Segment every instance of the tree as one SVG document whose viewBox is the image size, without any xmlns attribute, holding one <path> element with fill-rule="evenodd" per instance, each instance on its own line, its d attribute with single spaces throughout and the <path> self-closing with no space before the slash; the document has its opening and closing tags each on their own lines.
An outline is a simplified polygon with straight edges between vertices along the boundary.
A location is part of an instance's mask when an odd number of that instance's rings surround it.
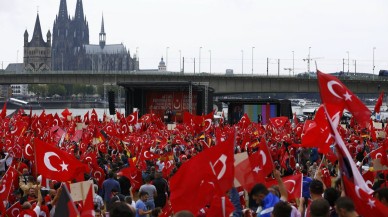
<svg viewBox="0 0 388 217">
<path fill-rule="evenodd" d="M 28 85 L 28 90 L 31 92 L 35 93 L 38 97 L 38 100 L 40 96 L 45 97 L 43 96 L 47 96 L 48 90 L 48 89 L 47 85 L 43 84 L 30 84 L 32 85 Z"/>
<path fill-rule="evenodd" d="M 52 96 L 56 94 L 61 95 L 59 96 L 64 96 L 66 94 L 66 90 L 64 86 L 65 85 L 55 84 L 49 84 L 47 90 L 48 88 L 48 96 Z"/>
</svg>

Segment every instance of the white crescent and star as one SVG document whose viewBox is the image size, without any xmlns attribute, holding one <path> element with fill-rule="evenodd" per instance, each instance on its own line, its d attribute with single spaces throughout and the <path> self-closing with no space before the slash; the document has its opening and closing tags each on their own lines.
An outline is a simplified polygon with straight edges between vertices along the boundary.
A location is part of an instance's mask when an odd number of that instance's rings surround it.
<svg viewBox="0 0 388 217">
<path fill-rule="evenodd" d="M 210 128 L 212 124 L 211 119 L 207 119 L 204 121 L 208 123 L 207 129 L 206 127 L 205 131 L 208 131 Z"/>
<path fill-rule="evenodd" d="M 29 148 L 30 148 L 32 152 L 32 148 L 31 144 L 27 144 L 25 147 L 25 151 L 26 155 L 31 156 L 33 156 L 31 155 L 33 154 L 28 152 Z"/>
<path fill-rule="evenodd" d="M 284 184 L 288 183 L 292 183 L 293 185 L 291 189 L 292 190 L 287 191 L 290 193 L 293 193 L 296 185 L 296 181 L 294 180 L 288 180 L 284 181 Z"/>
<path fill-rule="evenodd" d="M 20 212 L 19 208 L 13 208 L 11 211 L 12 216 L 17 216 L 21 213 Z M 14 213 L 16 210 L 16 214 Z"/>
<path fill-rule="evenodd" d="M 342 97 L 340 96 L 334 91 L 333 86 L 336 85 L 341 86 L 339 87 L 343 88 L 341 84 L 339 82 L 332 80 L 333 81 L 329 81 L 327 84 L 327 87 L 329 91 L 330 91 L 332 95 L 338 98 L 342 99 Z"/>
<path fill-rule="evenodd" d="M 180 109 L 181 105 L 179 102 L 180 101 L 175 101 L 177 102 L 174 102 L 173 108 L 177 110 Z M 178 104 L 177 105 L 177 103 L 178 103 Z"/>
<path fill-rule="evenodd" d="M 266 157 L 266 155 L 263 150 L 260 150 L 260 154 L 262 157 L 262 161 L 264 166 L 265 165 L 267 160 Z"/>
<path fill-rule="evenodd" d="M 151 158 L 153 156 L 148 156 L 149 151 L 145 151 L 143 154 L 143 156 L 147 159 Z"/>
<path fill-rule="evenodd" d="M 132 114 L 128 116 L 131 118 L 128 122 L 130 123 L 134 121 L 135 118 L 134 115 L 132 115 Z"/>
<path fill-rule="evenodd" d="M 54 156 L 58 158 L 59 160 L 60 158 L 56 153 L 52 152 L 46 152 L 44 156 L 44 163 L 47 168 L 48 169 L 55 172 L 56 172 L 60 171 L 58 170 L 54 167 L 52 165 L 50 159 L 50 157 Z M 62 160 L 62 164 L 60 164 L 62 171 L 68 171 L 68 165 L 70 164 L 65 164 L 64 160 L 63 162 Z"/>
</svg>

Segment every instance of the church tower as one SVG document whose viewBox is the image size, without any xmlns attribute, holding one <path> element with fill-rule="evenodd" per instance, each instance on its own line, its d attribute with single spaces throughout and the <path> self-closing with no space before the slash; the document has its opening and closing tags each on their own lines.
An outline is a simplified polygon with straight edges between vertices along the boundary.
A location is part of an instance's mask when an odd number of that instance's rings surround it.
<svg viewBox="0 0 388 217">
<path fill-rule="evenodd" d="M 89 29 L 88 24 L 84 15 L 83 6 L 82 0 L 77 0 L 75 15 L 71 23 L 72 29 L 71 29 L 73 36 L 73 41 L 74 47 L 78 47 L 77 48 L 81 47 L 86 44 L 89 44 Z"/>
<path fill-rule="evenodd" d="M 102 50 L 105 47 L 106 43 L 106 34 L 104 28 L 104 18 L 102 15 L 101 31 L 100 29 L 99 38 L 99 44 Z"/>
<path fill-rule="evenodd" d="M 39 16 L 39 14 L 37 14 L 34 30 L 31 41 L 28 43 L 28 33 L 25 29 L 24 36 L 24 58 L 23 56 L 24 69 L 27 71 L 42 71 L 51 70 L 51 34 L 49 29 L 47 36 L 47 42 L 44 41 L 42 34 Z"/>
<path fill-rule="evenodd" d="M 66 0 L 61 0 L 58 14 L 54 22 L 53 28 L 53 32 L 52 36 L 53 38 L 52 42 L 52 46 L 53 70 L 57 71 L 58 70 L 69 70 L 69 66 L 72 52 L 73 42 L 70 37 L 70 18 L 68 14 Z"/>
</svg>

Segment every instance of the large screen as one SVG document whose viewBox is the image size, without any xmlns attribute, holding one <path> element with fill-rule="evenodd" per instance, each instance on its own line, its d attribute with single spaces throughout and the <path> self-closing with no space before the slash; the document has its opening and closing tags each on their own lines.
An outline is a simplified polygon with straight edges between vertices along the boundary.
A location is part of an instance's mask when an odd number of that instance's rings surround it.
<svg viewBox="0 0 388 217">
<path fill-rule="evenodd" d="M 189 111 L 189 96 L 188 92 L 182 92 L 184 91 L 179 92 L 157 91 L 153 91 L 146 94 L 146 103 L 147 113 L 153 113 L 159 116 L 163 121 L 163 118 L 167 109 L 171 110 L 173 114 L 172 121 L 176 122 L 181 122 L 183 118 L 183 111 Z M 192 110 L 193 114 L 196 114 L 197 102 L 197 93 L 193 92 L 192 97 Z"/>
<path fill-rule="evenodd" d="M 278 104 L 272 104 L 269 103 L 265 104 L 245 104 L 235 105 L 231 108 L 232 112 L 231 119 L 232 117 L 232 123 L 236 123 L 240 120 L 244 113 L 246 113 L 252 122 L 257 122 L 258 120 L 258 116 L 261 115 L 262 117 L 262 124 L 267 124 L 269 119 L 278 116 Z"/>
</svg>

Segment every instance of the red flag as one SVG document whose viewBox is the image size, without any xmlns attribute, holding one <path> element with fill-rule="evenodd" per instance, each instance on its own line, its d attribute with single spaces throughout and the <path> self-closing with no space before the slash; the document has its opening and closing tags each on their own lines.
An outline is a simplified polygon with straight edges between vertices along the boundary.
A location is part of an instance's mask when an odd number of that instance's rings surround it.
<svg viewBox="0 0 388 217">
<path fill-rule="evenodd" d="M 12 183 L 17 179 L 19 174 L 17 170 L 13 167 L 9 167 L 5 174 L 2 178 L 0 182 L 0 188 L 1 186 L 0 195 L 0 203 L 1 203 L 0 207 L 0 211 L 3 213 L 5 213 L 5 208 L 3 204 L 3 201 L 7 201 L 11 191 Z"/>
<path fill-rule="evenodd" d="M 62 191 L 59 197 L 58 202 L 56 206 L 54 217 L 70 217 L 79 216 L 79 213 L 72 199 L 66 186 L 67 185 L 62 185 Z"/>
<path fill-rule="evenodd" d="M 289 201 L 294 199 L 302 197 L 302 193 L 303 175 L 301 174 L 296 174 L 298 175 L 287 176 L 282 178 L 284 184 L 288 192 L 288 199 Z M 277 179 L 272 181 L 266 183 L 267 188 L 268 187 L 270 187 L 274 185 L 278 185 Z"/>
<path fill-rule="evenodd" d="M 42 141 L 38 139 L 34 139 L 35 143 L 36 165 L 38 173 L 50 179 L 61 181 L 70 181 L 74 179 L 83 180 L 84 173 L 88 171 L 87 165 L 83 164 L 77 159 L 73 156 L 55 147 L 46 144 Z"/>
<path fill-rule="evenodd" d="M 228 197 L 223 196 L 221 197 L 217 195 L 215 195 L 212 200 L 210 206 L 210 207 L 206 213 L 206 216 L 229 217 L 231 213 L 235 210 L 235 208 L 231 202 Z"/>
<path fill-rule="evenodd" d="M 7 216 L 14 217 L 19 216 L 19 214 L 20 214 L 22 210 L 22 206 L 18 200 L 17 202 L 12 205 L 11 207 L 6 210 L 6 212 Z"/>
<path fill-rule="evenodd" d="M 376 103 L 374 110 L 376 114 L 379 113 L 380 113 L 380 108 L 381 108 L 384 96 L 384 92 L 381 92 L 381 93 Z"/>
<path fill-rule="evenodd" d="M 91 172 L 93 179 L 94 177 L 97 181 L 99 188 L 101 188 L 103 183 L 105 179 L 105 174 L 104 170 L 100 167 L 94 167 L 92 173 Z"/>
<path fill-rule="evenodd" d="M 87 195 L 84 202 L 84 205 L 82 210 L 81 217 L 94 217 L 95 215 L 94 209 L 93 194 L 93 185 L 90 185 Z"/>
<path fill-rule="evenodd" d="M 270 123 L 276 128 L 283 127 L 287 122 L 288 121 L 289 121 L 288 117 L 287 117 L 281 116 L 283 117 L 279 117 L 271 118 L 269 119 Z"/>
<path fill-rule="evenodd" d="M 294 112 L 293 117 L 293 121 L 295 125 L 295 126 L 299 124 L 299 121 L 297 117 L 296 112 Z"/>
<path fill-rule="evenodd" d="M 251 123 L 251 121 L 246 113 L 245 112 L 242 118 L 241 118 L 237 124 L 237 125 L 240 129 L 244 129 L 248 127 Z"/>
<path fill-rule="evenodd" d="M 138 111 L 136 111 L 126 117 L 126 121 L 128 125 L 134 125 L 138 123 Z"/>
<path fill-rule="evenodd" d="M 325 110 L 327 118 L 330 124 L 331 129 L 334 135 L 335 141 L 337 145 L 337 154 L 339 162 L 339 167 L 343 177 L 347 176 L 347 178 L 351 180 L 354 184 L 366 192 L 371 193 L 374 191 L 368 187 L 365 182 L 355 164 L 352 158 L 339 133 L 337 129 L 338 123 L 335 124 L 334 122 L 339 121 L 338 113 L 333 116 L 329 116 L 331 115 Z"/>
<path fill-rule="evenodd" d="M 24 146 L 23 151 L 23 156 L 26 160 L 27 159 L 31 161 L 34 160 L 34 148 L 33 148 L 29 138 L 27 142 L 25 143 L 28 143 Z"/>
<path fill-rule="evenodd" d="M 94 108 L 91 113 L 90 120 L 91 123 L 94 124 L 98 124 L 98 115 L 95 110 Z"/>
<path fill-rule="evenodd" d="M 344 108 L 351 112 L 356 119 L 359 124 L 364 128 L 368 126 L 371 113 L 369 109 L 363 104 L 359 98 L 355 95 L 339 80 L 335 77 L 331 75 L 325 74 L 319 71 L 317 73 L 318 81 L 320 92 L 322 102 L 326 105 L 329 104 L 339 106 L 342 112 Z"/>
<path fill-rule="evenodd" d="M 61 112 L 63 113 L 61 113 L 64 118 L 67 119 L 67 116 L 70 116 L 72 114 L 66 107 L 66 109 Z"/>
<path fill-rule="evenodd" d="M 324 107 L 320 106 L 315 116 L 314 120 L 306 120 L 304 127 L 304 134 L 302 138 L 302 147 L 319 147 L 318 151 L 325 154 L 329 152 L 329 148 L 331 144 L 333 144 L 334 140 L 329 123 L 325 114 Z M 335 106 L 329 105 L 330 108 L 333 108 L 332 111 L 336 110 Z M 339 122 L 339 118 L 334 125 L 338 126 Z M 342 112 L 337 115 L 341 117 Z"/>
<path fill-rule="evenodd" d="M 244 153 L 239 153 L 235 155 L 235 160 L 234 164 L 235 168 L 235 187 L 243 186 L 243 188 L 249 192 L 253 187 L 256 183 L 265 183 L 265 179 L 266 175 L 264 173 L 262 165 L 259 165 L 261 160 L 256 158 L 260 157 L 260 156 L 259 152 L 257 152 L 248 157 L 247 152 L 242 152 Z"/>
<path fill-rule="evenodd" d="M 262 136 L 259 146 L 259 151 L 261 158 L 262 161 L 261 162 L 263 167 L 263 171 L 265 175 L 266 176 L 272 172 L 275 167 L 274 166 L 274 165 L 271 154 L 266 143 L 265 139 Z"/>
<path fill-rule="evenodd" d="M 3 120 L 6 116 L 6 109 L 7 111 L 6 106 L 7 103 L 5 101 L 2 109 L 2 110 L 0 114 L 0 116 Z"/>
<path fill-rule="evenodd" d="M 89 118 L 89 112 L 88 110 L 86 114 L 85 112 L 84 119 L 83 120 L 86 125 L 88 125 L 90 121 Z"/>
<path fill-rule="evenodd" d="M 222 194 L 231 188 L 233 184 L 234 174 L 234 168 L 233 163 L 234 159 L 233 155 L 234 149 L 234 142 L 233 135 L 225 141 L 200 153 L 181 166 L 176 174 L 170 179 L 171 187 L 171 201 L 174 212 L 177 212 L 183 210 L 188 210 L 195 214 L 203 207 L 211 201 L 210 195 L 219 192 Z M 198 192 L 195 194 L 191 193 L 193 192 Z M 185 187 L 182 187 L 183 182 Z"/>
<path fill-rule="evenodd" d="M 343 176 L 344 190 L 345 188 L 346 195 L 352 199 L 355 205 L 356 210 L 360 215 L 365 216 L 385 216 L 388 212 L 388 207 L 387 207 L 381 203 L 381 202 L 364 191 L 361 187 L 349 180 L 349 177 L 345 176 Z"/>
<path fill-rule="evenodd" d="M 363 177 L 365 181 L 368 186 L 368 187 L 372 188 L 373 186 L 373 185 L 375 178 L 375 173 L 371 171 L 367 171 L 366 173 L 362 174 Z"/>
<path fill-rule="evenodd" d="M 137 190 L 141 187 L 142 183 L 142 175 L 141 171 L 136 168 L 132 162 L 132 166 L 130 162 L 133 159 L 129 159 L 130 167 L 128 167 L 124 168 L 119 171 L 119 174 L 128 178 L 129 179 L 130 179 L 133 190 Z"/>
</svg>

